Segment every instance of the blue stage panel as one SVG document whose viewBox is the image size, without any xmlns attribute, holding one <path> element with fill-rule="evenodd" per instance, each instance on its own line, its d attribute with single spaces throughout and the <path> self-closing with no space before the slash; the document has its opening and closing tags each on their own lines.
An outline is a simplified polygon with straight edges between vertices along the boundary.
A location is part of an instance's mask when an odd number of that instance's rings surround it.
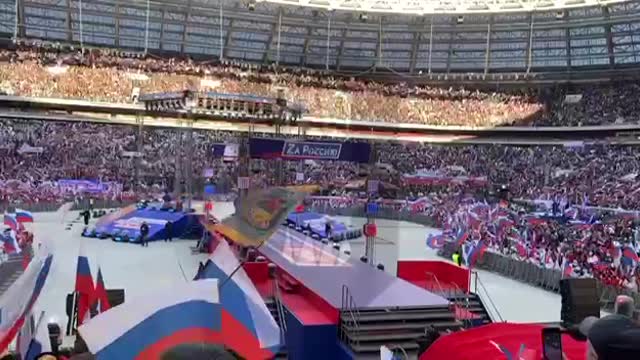
<svg viewBox="0 0 640 360">
<path fill-rule="evenodd" d="M 319 360 L 334 359 L 337 352 L 337 327 L 334 325 L 304 325 L 290 312 L 286 310 L 285 315 L 287 327 L 285 338 L 287 348 L 288 358 L 294 360 Z"/>
<path fill-rule="evenodd" d="M 165 226 L 168 221 L 172 221 L 173 236 L 177 237 L 185 232 L 188 221 L 188 215 L 183 212 L 174 212 L 158 210 L 144 209 L 138 209 L 113 220 L 96 226 L 96 230 L 98 234 L 106 233 L 112 236 L 119 234 L 122 238 L 126 234 L 132 241 L 136 241 L 140 234 L 140 227 L 144 221 L 149 227 L 148 241 L 162 240 L 165 236 Z"/>
<path fill-rule="evenodd" d="M 333 240 L 341 240 L 360 237 L 354 234 L 360 230 L 356 229 L 352 229 L 353 234 L 347 237 L 347 233 L 350 231 L 345 224 L 336 220 L 329 216 L 313 212 L 302 212 L 298 213 L 294 212 L 289 214 L 287 218 L 287 222 L 303 229 L 306 229 L 309 224 L 311 228 L 311 232 L 321 238 L 327 238 L 326 227 L 327 222 L 331 222 L 332 236 Z"/>
</svg>

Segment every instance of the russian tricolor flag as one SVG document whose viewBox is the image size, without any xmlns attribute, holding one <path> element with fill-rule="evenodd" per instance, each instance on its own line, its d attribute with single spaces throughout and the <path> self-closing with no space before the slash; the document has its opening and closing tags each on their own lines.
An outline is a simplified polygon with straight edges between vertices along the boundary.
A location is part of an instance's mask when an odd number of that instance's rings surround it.
<svg viewBox="0 0 640 360">
<path fill-rule="evenodd" d="M 32 223 L 34 220 L 33 215 L 30 211 L 20 209 L 16 209 L 15 213 L 15 217 L 18 223 Z"/>
<path fill-rule="evenodd" d="M 160 292 L 129 301 L 100 314 L 77 329 L 90 350 L 98 360 L 125 359 L 160 359 L 163 353 L 179 344 L 194 343 L 222 344 L 226 332 L 232 333 L 235 328 L 229 326 L 219 300 L 218 281 L 212 279 L 176 284 Z M 234 333 L 229 336 L 241 337 L 243 333 Z"/>
<path fill-rule="evenodd" d="M 0 234 L 0 240 L 2 240 L 2 242 L 4 249 L 7 254 L 11 254 L 16 253 L 18 254 L 22 252 L 16 238 L 15 233 L 14 231 L 5 231 L 4 234 Z"/>
<path fill-rule="evenodd" d="M 225 334 L 225 345 L 230 346 L 243 357 L 249 359 L 261 359 L 272 358 L 278 351 L 281 345 L 280 328 L 271 315 L 262 298 L 235 256 L 226 241 L 222 240 L 218 242 L 202 273 L 201 278 L 208 279 L 215 278 L 220 281 L 220 300 L 225 313 L 229 316 L 230 321 L 237 330 L 237 335 Z M 237 269 L 231 278 L 228 277 Z"/>
<path fill-rule="evenodd" d="M 84 251 L 84 247 L 81 243 L 80 251 L 77 262 L 75 290 L 77 297 L 77 320 L 78 326 L 90 317 L 90 310 L 91 302 L 94 298 L 94 286 L 88 259 Z"/>
<path fill-rule="evenodd" d="M 627 246 L 623 249 L 622 256 L 626 258 L 627 258 L 633 262 L 633 264 L 638 264 L 638 263 L 640 260 L 637 254 L 634 249 L 628 246 Z"/>
<path fill-rule="evenodd" d="M 472 244 L 467 248 L 465 260 L 467 267 L 472 268 L 476 265 L 477 261 L 483 256 L 485 251 L 487 250 L 487 246 L 484 242 L 480 240 L 477 244 Z"/>
<path fill-rule="evenodd" d="M 100 268 L 98 268 L 97 278 L 96 281 L 95 290 L 93 293 L 93 299 L 92 304 L 96 304 L 97 313 L 101 313 L 110 309 L 111 307 L 108 299 L 108 295 L 104 283 L 102 273 Z"/>
<path fill-rule="evenodd" d="M 19 227 L 18 222 L 16 218 L 13 214 L 4 214 L 4 225 L 5 225 L 12 229 L 12 230 L 17 232 Z"/>
</svg>

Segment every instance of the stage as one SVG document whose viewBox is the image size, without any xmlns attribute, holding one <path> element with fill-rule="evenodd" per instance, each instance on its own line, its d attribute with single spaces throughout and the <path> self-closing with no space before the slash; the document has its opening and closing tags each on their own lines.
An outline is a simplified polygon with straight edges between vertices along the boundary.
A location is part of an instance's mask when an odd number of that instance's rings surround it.
<svg viewBox="0 0 640 360">
<path fill-rule="evenodd" d="M 396 277 L 356 260 L 351 259 L 349 255 L 341 254 L 330 246 L 322 244 L 292 229 L 281 227 L 259 251 L 280 268 L 312 291 L 334 308 L 339 310 L 342 306 L 342 290 L 344 284 L 348 287 L 358 308 L 365 309 L 378 309 L 402 307 L 437 307 L 446 306 L 449 302 L 444 298 L 438 296 Z"/>
<path fill-rule="evenodd" d="M 121 209 L 114 213 L 108 214 L 99 219 L 96 224 L 95 231 L 96 236 L 101 238 L 110 237 L 117 241 L 124 241 L 129 238 L 129 242 L 137 241 L 140 234 L 140 227 L 145 221 L 149 228 L 148 240 L 153 241 L 165 239 L 166 234 L 165 227 L 167 222 L 172 222 L 172 237 L 176 238 L 185 234 L 193 224 L 200 224 L 195 213 L 176 212 L 152 208 L 138 209 L 132 206 Z"/>
<path fill-rule="evenodd" d="M 327 239 L 334 242 L 358 238 L 358 237 L 362 236 L 362 230 L 350 228 L 343 223 L 327 215 L 314 212 L 308 212 L 295 212 L 288 215 L 287 219 L 287 223 L 290 227 L 294 227 L 303 231 L 310 227 L 310 235 L 314 235 L 320 239 Z M 330 222 L 331 228 L 331 234 L 330 239 L 327 235 L 326 230 L 326 224 Z"/>
</svg>

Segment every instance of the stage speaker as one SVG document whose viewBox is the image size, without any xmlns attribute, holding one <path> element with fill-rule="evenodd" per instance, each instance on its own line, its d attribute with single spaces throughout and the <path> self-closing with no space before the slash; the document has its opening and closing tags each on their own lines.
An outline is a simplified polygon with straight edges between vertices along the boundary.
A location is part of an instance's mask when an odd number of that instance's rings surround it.
<svg viewBox="0 0 640 360">
<path fill-rule="evenodd" d="M 561 319 L 565 327 L 578 324 L 585 318 L 589 316 L 600 317 L 600 305 L 597 291 L 596 280 L 592 278 L 576 279 L 578 278 L 571 278 L 560 280 L 560 292 L 562 300 L 561 313 Z"/>
</svg>

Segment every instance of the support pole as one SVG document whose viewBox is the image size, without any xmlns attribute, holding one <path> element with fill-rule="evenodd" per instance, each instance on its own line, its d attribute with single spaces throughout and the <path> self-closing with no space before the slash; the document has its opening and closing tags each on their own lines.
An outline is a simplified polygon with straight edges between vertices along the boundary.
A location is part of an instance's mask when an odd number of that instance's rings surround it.
<svg viewBox="0 0 640 360">
<path fill-rule="evenodd" d="M 135 168 L 134 172 L 135 176 L 135 188 L 138 193 L 141 189 L 141 169 L 144 145 L 143 141 L 144 121 L 144 116 L 141 114 L 136 114 L 136 122 L 138 126 L 137 143 L 137 153 L 135 159 Z"/>
<path fill-rule="evenodd" d="M 220 40 L 219 38 L 220 44 L 220 51 L 219 58 L 221 62 L 225 56 L 223 56 L 224 52 L 224 48 L 223 27 L 223 2 L 224 1 L 220 0 L 219 13 L 219 34 Z"/>
<path fill-rule="evenodd" d="M 145 56 L 148 52 L 149 34 L 149 30 L 150 10 L 150 0 L 147 0 L 146 5 L 146 16 L 145 35 L 145 45 L 144 50 Z"/>
<path fill-rule="evenodd" d="M 369 175 L 367 181 L 367 188 L 368 198 L 366 216 L 366 226 L 376 225 L 376 212 L 370 211 L 369 204 L 373 202 L 377 197 L 379 189 L 379 180 L 375 172 L 377 157 L 375 143 L 371 143 L 371 152 L 369 162 Z M 365 255 L 367 259 L 367 263 L 372 266 L 375 266 L 375 258 L 376 236 L 366 235 L 365 238 Z"/>
<path fill-rule="evenodd" d="M 82 0 L 80 0 L 79 3 L 79 35 L 80 45 L 82 53 L 84 53 L 83 31 L 83 9 L 82 11 L 83 5 Z"/>
<path fill-rule="evenodd" d="M 277 54 L 276 61 L 276 65 L 279 65 L 280 59 L 280 54 L 281 38 L 282 18 L 282 9 L 280 9 L 278 19 L 278 23 L 277 42 L 277 48 L 276 50 Z"/>
</svg>

